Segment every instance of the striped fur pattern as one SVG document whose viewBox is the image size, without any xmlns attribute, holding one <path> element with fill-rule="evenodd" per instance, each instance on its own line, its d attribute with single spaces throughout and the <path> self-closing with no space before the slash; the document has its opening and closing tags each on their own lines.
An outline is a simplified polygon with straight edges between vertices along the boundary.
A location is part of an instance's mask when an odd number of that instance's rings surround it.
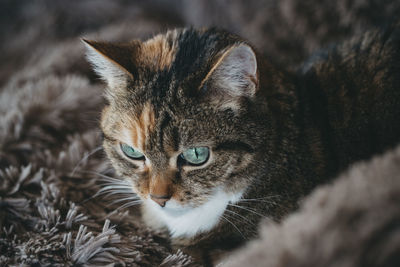
<svg viewBox="0 0 400 267">
<path fill-rule="evenodd" d="M 200 231 L 179 235 L 172 234 L 174 244 L 211 249 L 215 247 L 229 249 L 254 235 L 257 223 L 262 219 L 277 221 L 298 205 L 298 200 L 318 184 L 328 180 L 356 160 L 365 159 L 394 145 L 400 138 L 400 110 L 398 106 L 400 99 L 400 33 L 396 25 L 383 32 L 372 31 L 327 52 L 330 58 L 317 58 L 307 64 L 296 74 L 283 71 L 271 65 L 258 54 L 252 46 L 238 36 L 216 29 L 185 29 L 173 30 L 144 42 L 112 43 L 85 41 L 89 51 L 88 56 L 98 74 L 109 84 L 106 93 L 108 104 L 102 112 L 101 126 L 104 134 L 104 147 L 113 165 L 122 179 L 128 180 L 141 199 L 148 202 L 150 193 L 167 193 L 172 196 L 164 208 L 152 210 L 143 204 L 144 219 L 153 227 L 168 230 L 168 226 L 157 213 L 166 212 L 171 202 L 178 217 L 188 210 L 203 207 L 214 197 L 216 189 L 236 196 L 223 198 L 224 204 L 215 224 Z M 179 154 L 186 149 L 200 146 L 210 148 L 210 159 L 202 166 L 179 165 Z M 128 159 L 121 151 L 119 143 L 125 143 L 142 151 L 146 158 L 140 161 Z M 118 68 L 117 74 L 108 70 Z"/>
</svg>

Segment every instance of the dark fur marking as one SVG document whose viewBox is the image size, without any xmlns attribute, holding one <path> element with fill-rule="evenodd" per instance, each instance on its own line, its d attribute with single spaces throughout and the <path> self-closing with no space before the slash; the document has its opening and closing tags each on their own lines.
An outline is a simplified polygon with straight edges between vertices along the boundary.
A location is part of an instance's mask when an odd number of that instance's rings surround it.
<svg viewBox="0 0 400 267">
<path fill-rule="evenodd" d="M 241 141 L 225 141 L 225 142 L 218 144 L 215 150 L 230 150 L 228 151 L 235 150 L 239 150 L 244 151 L 249 153 L 253 153 L 255 152 L 253 148 L 248 144 L 245 143 Z"/>
<path fill-rule="evenodd" d="M 164 130 L 167 126 L 171 120 L 171 116 L 166 112 L 164 112 L 163 115 L 163 117 L 160 124 L 159 131 L 159 141 L 160 147 L 163 153 L 164 151 L 165 153 L 164 144 Z"/>
</svg>

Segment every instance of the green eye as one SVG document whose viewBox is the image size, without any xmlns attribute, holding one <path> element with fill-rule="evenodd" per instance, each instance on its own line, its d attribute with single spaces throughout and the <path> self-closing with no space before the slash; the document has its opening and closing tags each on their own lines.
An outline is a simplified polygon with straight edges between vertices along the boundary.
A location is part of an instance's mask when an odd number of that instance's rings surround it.
<svg viewBox="0 0 400 267">
<path fill-rule="evenodd" d="M 130 158 L 138 160 L 140 159 L 144 159 L 144 155 L 140 152 L 132 147 L 126 144 L 122 144 L 120 145 L 121 149 L 126 156 Z"/>
<path fill-rule="evenodd" d="M 189 163 L 195 165 L 200 165 L 204 163 L 208 160 L 209 156 L 209 149 L 206 147 L 194 147 L 196 148 L 192 148 L 188 149 L 181 154 L 180 156 Z"/>
</svg>

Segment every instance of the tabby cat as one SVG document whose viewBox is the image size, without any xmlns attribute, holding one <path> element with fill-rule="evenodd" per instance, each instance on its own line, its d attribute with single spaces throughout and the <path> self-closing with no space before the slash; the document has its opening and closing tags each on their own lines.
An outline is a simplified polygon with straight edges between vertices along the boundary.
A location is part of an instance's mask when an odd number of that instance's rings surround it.
<svg viewBox="0 0 400 267">
<path fill-rule="evenodd" d="M 108 103 L 102 112 L 101 127 L 104 134 L 104 149 L 121 179 L 129 184 L 133 192 L 140 197 L 144 221 L 151 227 L 168 232 L 173 244 L 187 248 L 200 248 L 201 252 L 234 248 L 256 233 L 258 222 L 262 219 L 277 221 L 296 208 L 300 199 L 318 184 L 327 181 L 354 161 L 365 159 L 390 147 L 400 140 L 400 36 L 398 28 L 394 26 L 384 31 L 374 30 L 314 57 L 295 73 L 290 73 L 269 64 L 245 39 L 218 29 L 182 29 L 172 30 L 143 42 L 137 40 L 127 43 L 110 43 L 84 40 L 88 51 L 88 57 L 98 75 L 106 81 L 107 87 L 105 95 Z"/>
</svg>

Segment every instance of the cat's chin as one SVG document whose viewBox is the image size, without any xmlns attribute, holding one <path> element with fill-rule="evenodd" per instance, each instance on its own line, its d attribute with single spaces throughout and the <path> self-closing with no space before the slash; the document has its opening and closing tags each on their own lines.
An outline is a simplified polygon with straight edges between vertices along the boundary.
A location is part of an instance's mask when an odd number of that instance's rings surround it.
<svg viewBox="0 0 400 267">
<path fill-rule="evenodd" d="M 159 212 L 163 212 L 172 216 L 182 216 L 194 209 L 194 206 L 190 204 L 182 204 L 173 199 L 171 199 L 166 203 L 164 207 L 161 207 L 153 201 L 148 199 L 149 203 L 148 204 L 153 206 L 152 208 L 157 210 L 158 208 Z"/>
<path fill-rule="evenodd" d="M 221 217 L 229 203 L 235 203 L 242 197 L 242 192 L 236 193 L 228 193 L 220 188 L 217 188 L 210 197 L 207 202 L 195 207 L 189 204 L 183 205 L 174 200 L 169 200 L 163 208 L 150 199 L 146 199 L 143 204 L 143 213 L 145 221 L 151 226 L 156 228 L 165 227 L 168 229 L 173 238 L 191 238 L 202 232 L 207 232 L 217 225 Z"/>
</svg>

